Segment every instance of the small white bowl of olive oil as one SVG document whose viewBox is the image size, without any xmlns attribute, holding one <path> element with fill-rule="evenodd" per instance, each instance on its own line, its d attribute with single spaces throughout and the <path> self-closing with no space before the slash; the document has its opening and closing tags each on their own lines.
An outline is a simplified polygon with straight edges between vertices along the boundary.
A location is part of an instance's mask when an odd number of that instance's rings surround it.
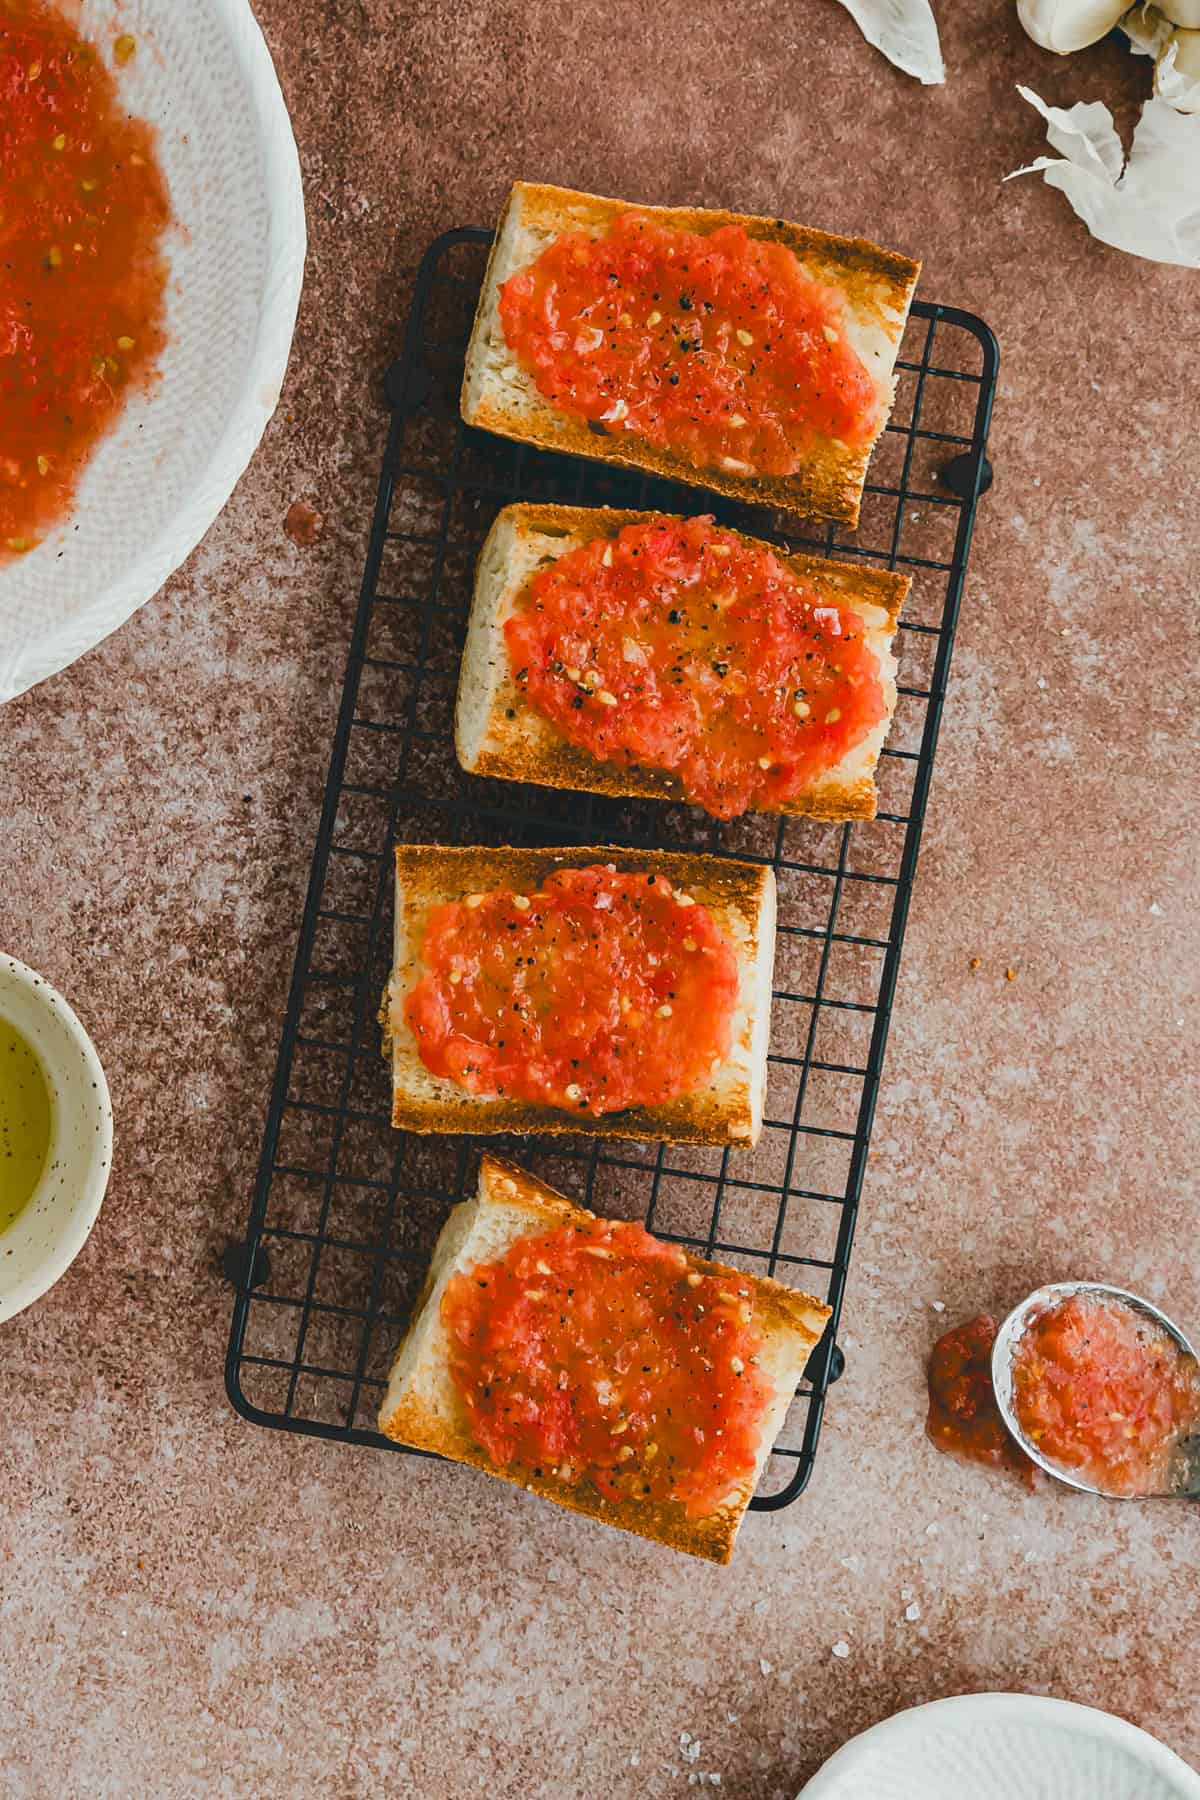
<svg viewBox="0 0 1200 1800">
<path fill-rule="evenodd" d="M 42 977 L 12 957 L 0 954 L 0 1324 L 37 1300 L 60 1278 L 83 1247 L 102 1204 L 111 1166 L 112 1118 L 109 1091 L 96 1051 L 71 1007 Z"/>
</svg>

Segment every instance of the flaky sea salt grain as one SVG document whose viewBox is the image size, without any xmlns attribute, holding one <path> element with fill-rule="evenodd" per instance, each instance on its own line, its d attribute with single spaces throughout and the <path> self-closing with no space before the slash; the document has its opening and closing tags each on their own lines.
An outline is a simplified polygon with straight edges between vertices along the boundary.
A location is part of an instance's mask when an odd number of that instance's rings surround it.
<svg viewBox="0 0 1200 1800">
<path fill-rule="evenodd" d="M 850 1645 L 844 1640 L 840 1640 L 832 1645 L 832 1654 L 836 1657 L 843 1660 L 848 1658 L 850 1654 Z"/>
<path fill-rule="evenodd" d="M 760 1657 L 759 1662 L 760 1671 L 763 1676 L 768 1676 L 772 1671 L 773 1665 L 765 1658 Z"/>
<path fill-rule="evenodd" d="M 918 1602 L 914 1601 L 905 1608 L 905 1619 L 910 1622 L 914 1622 L 920 1619 L 921 1615 L 921 1609 Z"/>
<path fill-rule="evenodd" d="M 697 1761 L 701 1753 L 701 1741 L 692 1738 L 690 1733 L 683 1731 L 680 1735 L 679 1743 L 681 1752 L 687 1761 L 693 1762 Z"/>
</svg>

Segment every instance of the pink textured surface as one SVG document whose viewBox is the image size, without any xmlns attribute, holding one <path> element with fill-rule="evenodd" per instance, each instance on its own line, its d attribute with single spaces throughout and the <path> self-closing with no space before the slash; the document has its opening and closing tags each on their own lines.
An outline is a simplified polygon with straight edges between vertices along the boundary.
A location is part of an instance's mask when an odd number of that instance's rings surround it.
<svg viewBox="0 0 1200 1800">
<path fill-rule="evenodd" d="M 118 1142 L 111 1194 L 83 1257 L 50 1296 L 0 1333 L 5 1412 L 0 1521 L 0 1672 L 5 1792 L 31 1799 L 81 1795 L 674 1795 L 716 1773 L 727 1796 L 788 1796 L 846 1736 L 902 1705 L 973 1688 L 1027 1688 L 1121 1711 L 1200 1764 L 1195 1678 L 1195 1514 L 1184 1508 L 1109 1507 L 1061 1492 L 1035 1496 L 937 1456 L 922 1439 L 924 1354 L 946 1320 L 1068 1274 L 1121 1281 L 1197 1326 L 1194 1055 L 1184 1021 L 1193 998 L 1194 623 L 1194 354 L 1180 327 L 1195 304 L 1195 275 L 1138 263 L 1098 246 L 1043 184 L 998 179 L 1043 148 L 1016 79 L 1060 103 L 1105 96 L 1127 128 L 1150 69 L 1110 44 L 1064 63 L 1025 42 L 1005 0 L 941 7 L 949 86 L 926 91 L 887 68 L 830 0 L 573 8 L 569 41 L 554 6 L 264 0 L 260 12 L 298 128 L 311 221 L 309 278 L 284 401 L 251 472 L 186 569 L 112 640 L 0 714 L 7 797 L 0 916 L 4 948 L 46 971 L 91 1028 L 112 1084 Z M 230 1304 L 215 1258 L 245 1216 L 385 423 L 376 396 L 421 249 L 444 226 L 490 220 L 516 173 L 658 200 L 777 210 L 926 257 L 922 293 L 980 311 L 999 332 L 1004 358 L 993 445 L 997 484 L 982 510 L 842 1333 L 847 1357 L 809 1494 L 787 1513 L 749 1520 L 730 1570 L 694 1566 L 455 1470 L 256 1432 L 227 1410 L 220 1373 Z M 316 547 L 294 547 L 282 523 L 297 498 L 326 515 Z"/>
</svg>

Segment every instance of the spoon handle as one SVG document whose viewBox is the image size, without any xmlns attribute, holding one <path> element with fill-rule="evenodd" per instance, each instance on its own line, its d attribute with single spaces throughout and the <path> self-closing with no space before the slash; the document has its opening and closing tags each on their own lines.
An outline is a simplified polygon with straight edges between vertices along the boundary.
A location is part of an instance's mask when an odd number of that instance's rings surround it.
<svg viewBox="0 0 1200 1800">
<path fill-rule="evenodd" d="M 1175 1447 L 1173 1465 L 1172 1495 L 1181 1499 L 1200 1500 L 1200 1432 L 1195 1432 L 1179 1442 Z"/>
</svg>

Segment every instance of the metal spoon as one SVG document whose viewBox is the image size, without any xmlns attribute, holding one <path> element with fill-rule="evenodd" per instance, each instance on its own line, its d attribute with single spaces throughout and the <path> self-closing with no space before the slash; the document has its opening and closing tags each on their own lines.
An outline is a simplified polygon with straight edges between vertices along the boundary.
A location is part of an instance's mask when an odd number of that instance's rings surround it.
<svg viewBox="0 0 1200 1800">
<path fill-rule="evenodd" d="M 1200 1430 L 1177 1444 L 1169 1470 L 1170 1484 L 1143 1494 L 1119 1495 L 1095 1486 L 1076 1473 L 1048 1460 L 1025 1434 L 1014 1407 L 1013 1368 L 1017 1348 L 1033 1315 L 1077 1295 L 1105 1298 L 1118 1302 L 1162 1327 L 1184 1355 L 1197 1363 L 1197 1353 L 1185 1335 L 1168 1317 L 1144 1299 L 1125 1290 L 1103 1284 L 1079 1281 L 1050 1284 L 1031 1293 L 1012 1310 L 998 1329 L 992 1352 L 992 1381 L 999 1409 L 1008 1431 L 1027 1456 L 1050 1476 L 1076 1489 L 1114 1499 L 1174 1498 L 1200 1499 Z"/>
</svg>

